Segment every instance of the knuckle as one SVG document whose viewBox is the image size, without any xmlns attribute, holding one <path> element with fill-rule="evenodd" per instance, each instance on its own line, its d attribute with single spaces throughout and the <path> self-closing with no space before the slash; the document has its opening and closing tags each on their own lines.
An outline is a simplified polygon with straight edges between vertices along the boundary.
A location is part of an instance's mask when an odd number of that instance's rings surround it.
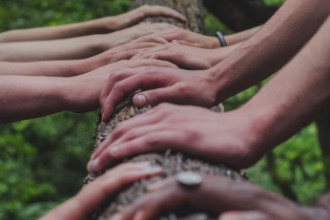
<svg viewBox="0 0 330 220">
<path fill-rule="evenodd" d="M 180 82 L 182 83 L 178 83 L 177 87 L 179 94 L 187 94 L 191 91 L 192 91 L 189 84 L 185 82 Z"/>
</svg>

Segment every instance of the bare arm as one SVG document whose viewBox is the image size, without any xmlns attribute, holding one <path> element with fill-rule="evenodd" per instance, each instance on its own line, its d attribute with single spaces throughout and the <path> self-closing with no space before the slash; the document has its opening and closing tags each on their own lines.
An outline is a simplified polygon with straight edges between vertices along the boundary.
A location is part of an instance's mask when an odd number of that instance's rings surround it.
<svg viewBox="0 0 330 220">
<path fill-rule="evenodd" d="M 144 5 L 139 8 L 123 14 L 115 16 L 102 18 L 89 21 L 71 24 L 54 26 L 52 27 L 43 27 L 19 30 L 13 30 L 2 33 L 0 33 L 0 43 L 7 42 L 33 41 L 46 40 L 51 40 L 58 39 L 69 38 L 88 35 L 99 34 L 107 33 L 125 28 L 134 24 L 148 16 L 168 16 L 176 18 L 182 21 L 186 21 L 185 17 L 176 11 L 166 7 L 160 6 L 152 6 Z"/>
<path fill-rule="evenodd" d="M 243 31 L 229 35 L 227 35 L 226 34 L 225 39 L 228 45 L 233 45 L 239 43 L 240 43 L 247 40 L 255 34 L 260 28 L 260 26 L 259 26 L 257 27 L 256 27 Z"/>
<path fill-rule="evenodd" d="M 82 75 L 71 77 L 55 77 L 33 76 L 0 75 L 0 124 L 20 120 L 39 117 L 63 111 L 84 112 L 90 111 L 96 109 L 99 105 L 99 96 L 102 89 L 105 85 L 107 79 L 113 72 L 125 68 L 131 68 L 144 67 L 156 64 L 147 60 L 140 61 L 124 61 L 118 62 L 104 66 Z M 160 67 L 175 67 L 170 63 L 162 61 L 158 61 L 156 65 Z"/>
<path fill-rule="evenodd" d="M 169 146 L 175 150 L 184 151 L 188 153 L 223 162 L 238 168 L 248 167 L 254 164 L 268 151 L 287 139 L 306 125 L 314 120 L 321 111 L 330 106 L 330 91 L 329 87 L 330 77 L 330 64 L 327 60 L 330 56 L 330 40 L 328 36 L 330 29 L 330 16 L 319 31 L 295 58 L 288 64 L 256 95 L 242 107 L 236 110 L 222 114 L 215 114 L 203 108 L 188 106 L 177 106 L 166 104 L 161 104 L 151 111 L 124 122 L 113 131 L 112 136 L 105 140 L 94 153 L 88 167 L 89 171 L 101 171 L 116 160 L 126 157 L 145 152 L 164 150 Z M 201 80 L 197 80 L 200 93 L 207 94 L 204 90 L 208 89 Z M 183 87 L 180 96 L 191 90 Z M 178 97 L 179 93 L 175 91 L 169 91 L 166 86 L 166 94 L 174 92 Z M 177 83 L 170 82 L 174 87 Z M 162 70 L 158 70 L 163 74 Z"/>
<path fill-rule="evenodd" d="M 218 99 L 223 100 L 253 85 L 259 81 L 264 79 L 278 70 L 296 54 L 302 47 L 314 34 L 328 16 L 330 9 L 330 4 L 324 0 L 317 0 L 312 2 L 307 0 L 298 1 L 294 0 L 287 0 L 284 4 L 274 16 L 251 38 L 244 43 L 223 62 L 215 67 L 213 72 L 218 83 L 219 93 Z"/>
<path fill-rule="evenodd" d="M 147 35 L 161 30 L 174 28 L 170 25 L 165 23 L 157 23 L 153 24 L 143 23 L 133 27 L 108 34 L 103 34 L 86 36 L 74 38 L 58 40 L 22 42 L 6 43 L 0 44 L 0 60 L 4 61 L 19 62 L 30 61 L 51 60 L 80 59 L 89 57 L 98 54 L 116 46 L 124 44 L 133 40 L 141 36 Z"/>
</svg>

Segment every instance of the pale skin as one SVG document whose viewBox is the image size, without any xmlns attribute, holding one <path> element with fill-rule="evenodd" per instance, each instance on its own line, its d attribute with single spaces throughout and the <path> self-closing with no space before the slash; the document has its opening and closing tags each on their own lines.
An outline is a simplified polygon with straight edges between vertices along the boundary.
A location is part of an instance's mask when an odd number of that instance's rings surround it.
<svg viewBox="0 0 330 220">
<path fill-rule="evenodd" d="M 311 2 L 307 0 L 298 1 L 292 0 L 288 0 L 284 4 L 272 18 L 264 25 L 250 38 L 228 56 L 220 63 L 212 68 L 201 71 L 173 70 L 169 68 L 149 68 L 147 72 L 138 69 L 132 70 L 126 70 L 120 73 L 129 77 L 117 79 L 112 78 L 102 93 L 100 100 L 103 111 L 103 120 L 107 122 L 112 114 L 114 107 L 121 99 L 139 89 L 144 88 L 148 90 L 134 96 L 133 100 L 135 105 L 140 106 L 149 105 L 155 105 L 162 102 L 171 102 L 181 104 L 191 104 L 205 106 L 211 106 L 232 96 L 264 79 L 278 70 L 295 55 L 314 34 L 328 16 L 330 10 L 330 6 L 326 0 L 318 0 Z M 315 16 L 306 16 L 306 14 L 315 14 Z"/>
<path fill-rule="evenodd" d="M 108 199 L 108 197 L 114 194 L 124 187 L 135 181 L 158 175 L 162 172 L 161 168 L 156 166 L 151 165 L 146 162 L 141 163 L 129 163 L 120 165 L 112 169 L 104 174 L 93 182 L 89 184 L 80 190 L 76 195 L 47 213 L 43 216 L 38 219 L 43 220 L 55 220 L 59 219 L 64 220 L 83 220 L 88 218 L 95 208 L 99 206 Z"/>
<path fill-rule="evenodd" d="M 155 23 L 151 24 L 147 23 L 141 23 L 141 24 L 125 29 L 107 34 L 98 34 L 65 39 L 60 39 L 44 41 L 17 42 L 0 44 L 0 61 L 21 62 L 51 60 L 81 59 L 93 56 L 114 47 L 130 42 L 139 37 L 154 33 L 160 31 L 174 28 L 174 26 L 164 23 Z"/>
<path fill-rule="evenodd" d="M 164 40 L 158 40 L 160 41 L 146 42 L 141 42 L 137 43 L 133 41 L 129 43 L 115 47 L 95 56 L 83 59 L 75 60 L 61 60 L 25 62 L 0 62 L 0 75 L 11 75 L 34 76 L 60 76 L 67 77 L 74 76 L 86 73 L 91 71 L 99 67 L 122 60 L 126 60 L 139 53 L 150 48 L 164 44 Z"/>
<path fill-rule="evenodd" d="M 163 150 L 169 147 L 217 161 L 221 161 L 236 167 L 248 167 L 255 163 L 263 154 L 291 136 L 313 120 L 321 112 L 330 108 L 330 64 L 328 60 L 330 53 L 330 40 L 328 36 L 330 29 L 330 16 L 302 50 L 254 97 L 240 108 L 227 113 L 217 114 L 203 108 L 188 106 L 184 107 L 167 104 L 161 104 L 153 110 L 121 124 L 114 130 L 112 134 L 94 153 L 88 167 L 90 171 L 94 172 L 102 169 L 118 159 L 145 152 Z M 294 219 L 305 220 L 329 220 L 330 206 L 330 194 L 325 195 L 314 207 L 303 207 L 248 182 L 234 182 L 221 177 L 203 175 L 202 185 L 193 189 L 184 188 L 173 178 L 154 184 L 149 187 L 150 194 L 141 198 L 123 212 L 111 219 L 114 220 L 148 220 L 154 219 L 163 211 L 171 211 L 179 207 L 184 206 L 219 215 L 219 220 L 245 220 L 249 219 L 266 220 L 290 220 Z"/>
<path fill-rule="evenodd" d="M 110 220 L 155 220 L 160 213 L 168 211 L 172 211 L 180 207 L 188 207 L 200 211 L 205 211 L 219 216 L 219 220 L 313 220 L 328 220 L 330 211 L 330 193 L 325 196 L 313 207 L 302 207 L 286 199 L 271 192 L 267 191 L 256 185 L 245 181 L 232 181 L 223 177 L 207 175 L 202 175 L 203 179 L 202 185 L 194 189 L 189 189 L 185 188 L 176 182 L 175 178 L 171 178 L 154 184 L 149 186 L 149 194 L 137 200 L 129 207 L 120 214 L 114 217 Z"/>
<path fill-rule="evenodd" d="M 170 43 L 166 43 L 165 45 L 161 45 L 150 48 L 135 55 L 132 59 L 152 59 L 165 60 L 173 63 L 177 65 L 181 68 L 192 70 L 200 70 L 207 69 L 211 68 L 223 60 L 241 44 L 239 43 L 235 44 L 227 47 L 214 49 L 210 49 L 191 46 L 185 45 L 181 45 L 175 40 Z"/>
<path fill-rule="evenodd" d="M 123 123 L 117 127 L 109 138 L 104 141 L 94 153 L 88 165 L 88 171 L 93 172 L 102 170 L 112 163 L 120 158 L 126 157 L 141 153 L 153 151 L 161 151 L 169 147 L 192 154 L 217 161 L 221 161 L 238 168 L 249 167 L 255 163 L 268 151 L 287 139 L 306 125 L 315 119 L 319 112 L 328 107 L 330 96 L 329 84 L 330 78 L 328 57 L 330 56 L 330 42 L 328 36 L 330 29 L 330 17 L 315 35 L 297 56 L 287 65 L 252 99 L 240 108 L 236 110 L 218 115 L 204 108 L 188 106 L 182 107 L 169 104 L 161 104 L 151 111 Z M 295 109 L 295 111 L 288 111 L 288 109 Z"/>
<path fill-rule="evenodd" d="M 184 29 L 178 28 L 174 30 L 165 31 L 153 34 L 149 36 L 141 37 L 138 41 L 145 42 L 149 42 L 155 40 L 153 39 L 162 38 L 168 41 L 168 42 L 177 41 L 179 44 L 184 45 L 203 48 L 208 49 L 213 49 L 221 47 L 220 43 L 218 38 L 216 37 L 207 36 L 186 30 Z M 229 46 L 245 41 L 255 34 L 260 27 L 256 27 L 251 29 L 230 35 L 225 36 L 226 41 Z"/>
<path fill-rule="evenodd" d="M 150 65 L 154 65 L 154 63 L 147 60 L 140 60 L 138 61 L 122 61 L 107 65 L 82 75 L 71 77 L 55 77 L 33 76 L 7 75 L 0 75 L 0 124 L 26 119 L 39 117 L 62 111 L 85 112 L 93 110 L 99 107 L 98 97 L 108 78 L 112 73 L 123 68 L 135 68 L 139 67 L 146 68 Z M 175 67 L 175 65 L 164 61 L 158 61 L 159 67 Z"/>
<path fill-rule="evenodd" d="M 166 7 L 160 6 L 153 6 L 145 5 L 130 11 L 126 13 L 115 16 L 101 18 L 83 22 L 71 24 L 54 26 L 52 27 L 42 27 L 18 30 L 11 30 L 6 32 L 0 33 L 0 43 L 11 42 L 32 41 L 49 40 L 69 38 L 97 34 L 102 34 L 111 32 L 123 29 L 133 25 L 137 23 L 147 17 L 154 16 L 164 16 L 173 17 L 184 22 L 187 21 L 185 17 L 176 11 Z"/>
</svg>

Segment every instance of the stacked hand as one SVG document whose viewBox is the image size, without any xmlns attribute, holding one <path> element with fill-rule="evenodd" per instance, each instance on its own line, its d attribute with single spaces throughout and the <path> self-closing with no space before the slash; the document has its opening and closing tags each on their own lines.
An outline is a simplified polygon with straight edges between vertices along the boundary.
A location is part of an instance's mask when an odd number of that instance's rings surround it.
<svg viewBox="0 0 330 220">
<path fill-rule="evenodd" d="M 147 17 L 157 16 L 161 16 L 172 17 L 177 19 L 183 22 L 186 22 L 186 18 L 183 15 L 176 11 L 167 7 L 161 6 L 156 6 L 145 5 L 130 11 L 126 13 L 112 17 L 108 18 L 112 20 L 106 24 L 109 26 L 109 29 L 113 29 L 117 30 L 125 28 L 135 24 Z"/>
<path fill-rule="evenodd" d="M 203 35 L 193 32 L 180 28 L 177 28 L 173 29 L 164 31 L 140 38 L 138 41 L 143 42 L 150 42 L 158 38 L 160 38 L 168 41 L 169 42 L 176 40 L 179 44 L 203 48 L 214 49 L 220 47 L 219 40 L 216 38 Z"/>
<path fill-rule="evenodd" d="M 303 208 L 284 198 L 263 189 L 256 185 L 246 182 L 235 182 L 222 177 L 218 177 L 209 175 L 203 175 L 203 181 L 201 186 L 192 190 L 183 187 L 173 178 L 168 179 L 154 184 L 149 187 L 149 194 L 141 198 L 121 213 L 110 220 L 150 220 L 155 219 L 161 213 L 168 211 L 172 211 L 180 207 L 187 207 L 219 215 L 219 220 L 313 220 L 324 220 L 328 219 L 329 205 L 326 201 L 320 203 L 313 208 Z"/>
<path fill-rule="evenodd" d="M 201 106 L 211 106 L 217 102 L 218 87 L 216 79 L 213 79 L 212 71 L 191 71 L 168 67 L 151 67 L 143 68 L 127 69 L 113 73 L 110 77 L 106 86 L 103 90 L 100 97 L 100 101 L 103 112 L 102 119 L 104 121 L 108 121 L 113 112 L 116 105 L 123 99 L 139 89 L 148 90 L 134 96 L 133 101 L 136 106 L 155 105 L 162 102 L 168 102 L 184 104 L 193 104 Z"/>
<path fill-rule="evenodd" d="M 113 75 L 117 71 L 128 68 L 137 68 L 144 69 L 149 67 L 147 66 L 156 66 L 164 68 L 177 68 L 174 64 L 164 61 L 159 61 L 155 62 L 150 60 L 141 60 L 131 61 L 123 60 L 118 62 L 110 64 L 94 70 L 88 73 L 81 75 L 69 78 L 63 78 L 62 80 L 64 84 L 63 96 L 65 100 L 65 110 L 76 112 L 84 112 L 89 111 L 95 109 L 100 106 L 98 100 L 103 87 L 105 87 L 108 78 Z"/>
<path fill-rule="evenodd" d="M 178 44 L 175 40 L 171 43 L 167 43 L 167 44 L 154 47 L 141 52 L 134 56 L 132 59 L 154 59 L 165 60 L 176 64 L 180 67 L 186 69 L 206 69 L 210 68 L 216 64 L 218 60 L 214 49 L 208 49 L 202 48 L 183 45 Z"/>
<path fill-rule="evenodd" d="M 252 120 L 248 123 L 240 123 L 244 120 L 246 122 L 250 120 L 249 115 L 244 114 L 244 112 L 236 111 L 220 114 L 212 112 L 210 110 L 198 107 L 185 106 L 185 107 L 168 104 L 162 104 L 152 110 L 120 124 L 106 140 L 97 148 L 88 164 L 88 171 L 93 172 L 101 171 L 119 159 L 147 152 L 161 151 L 170 147 L 175 150 L 181 151 L 211 160 L 224 162 L 236 167 L 248 167 L 257 161 L 264 153 L 256 143 L 257 138 L 252 127 Z"/>
<path fill-rule="evenodd" d="M 112 195 L 114 194 L 122 188 L 135 181 L 141 179 L 153 176 L 161 173 L 161 168 L 151 165 L 145 162 L 146 163 L 135 163 L 123 164 L 116 167 L 104 174 L 100 177 L 90 184 L 86 186 L 75 196 L 61 205 L 52 210 L 39 219 L 44 220 L 60 219 L 63 220 L 80 220 L 87 219 L 90 214 L 105 201 Z"/>
</svg>

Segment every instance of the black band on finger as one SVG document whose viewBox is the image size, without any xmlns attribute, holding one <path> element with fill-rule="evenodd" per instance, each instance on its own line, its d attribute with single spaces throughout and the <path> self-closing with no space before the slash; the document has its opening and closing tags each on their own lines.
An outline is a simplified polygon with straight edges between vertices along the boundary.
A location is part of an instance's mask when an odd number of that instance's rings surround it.
<svg viewBox="0 0 330 220">
<path fill-rule="evenodd" d="M 221 47 L 226 47 L 227 45 L 226 41 L 224 37 L 224 36 L 221 31 L 217 31 L 216 34 L 216 35 L 220 42 Z"/>
</svg>

